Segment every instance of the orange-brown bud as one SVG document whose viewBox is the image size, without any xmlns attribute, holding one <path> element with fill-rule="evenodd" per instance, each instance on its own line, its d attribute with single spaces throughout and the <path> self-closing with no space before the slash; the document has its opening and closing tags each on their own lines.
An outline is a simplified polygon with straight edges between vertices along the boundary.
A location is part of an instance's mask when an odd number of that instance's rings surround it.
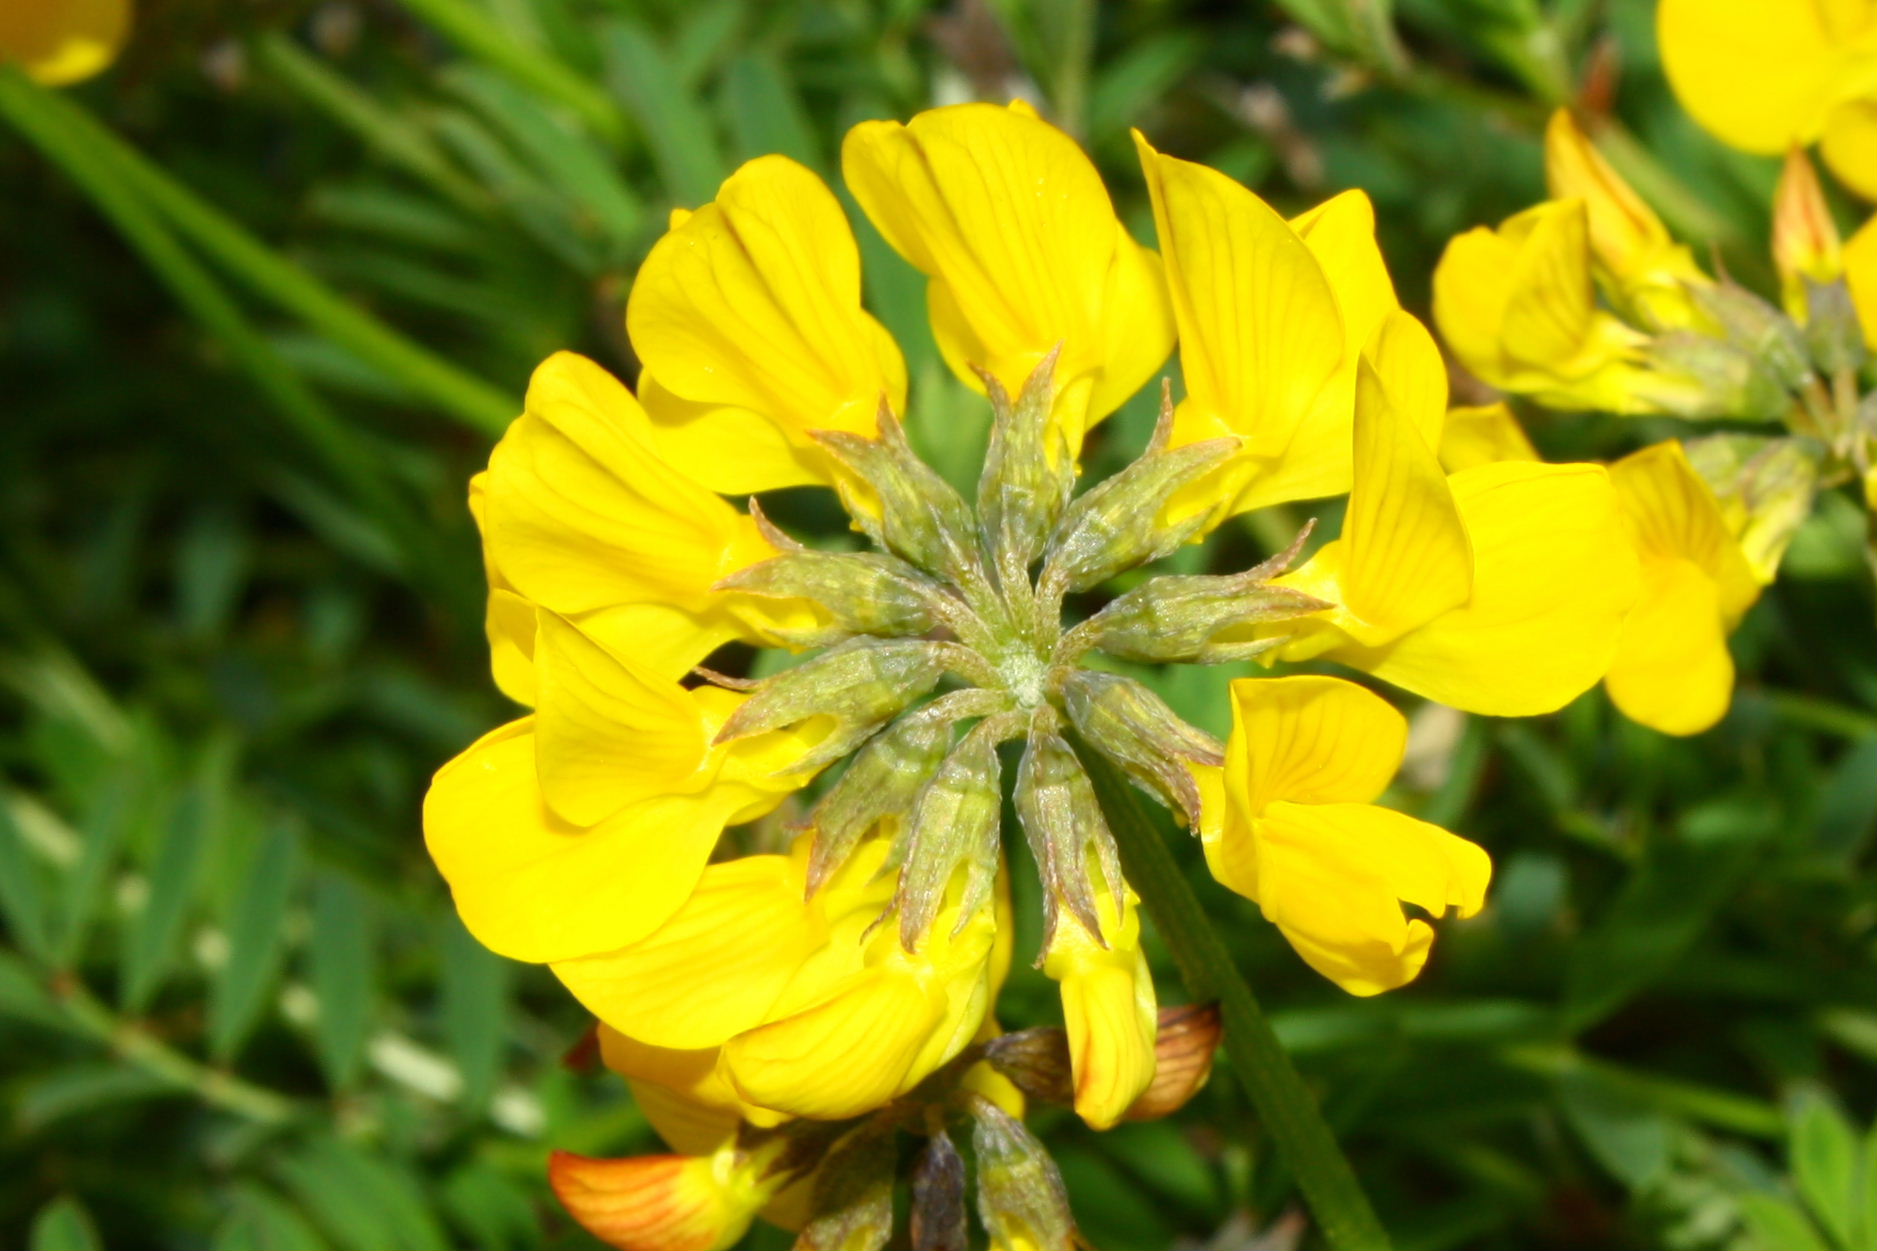
<svg viewBox="0 0 1877 1251">
<path fill-rule="evenodd" d="M 610 1159 L 589 1158 L 562 1151 L 553 1152 L 549 1162 L 549 1184 L 570 1214 L 593 1235 L 621 1251 L 722 1251 L 742 1237 L 757 1211 L 779 1184 L 779 1179 L 766 1178 L 759 1164 L 728 1145 L 711 1156 L 666 1155 Z"/>
<path fill-rule="evenodd" d="M 1803 150 L 1795 147 L 1789 152 L 1775 192 L 1772 225 L 1772 251 L 1781 279 L 1784 302 L 1792 315 L 1804 321 L 1807 310 L 1806 279 L 1816 284 L 1831 284 L 1842 276 L 1844 269 L 1841 241 L 1817 174 Z"/>
<path fill-rule="evenodd" d="M 1186 1104 L 1207 1082 L 1223 1031 L 1221 1014 L 1216 1003 L 1160 1007 L 1156 1040 L 1156 1068 L 1153 1083 L 1139 1096 L 1124 1115 L 1127 1120 L 1150 1120 L 1168 1116 Z"/>
</svg>

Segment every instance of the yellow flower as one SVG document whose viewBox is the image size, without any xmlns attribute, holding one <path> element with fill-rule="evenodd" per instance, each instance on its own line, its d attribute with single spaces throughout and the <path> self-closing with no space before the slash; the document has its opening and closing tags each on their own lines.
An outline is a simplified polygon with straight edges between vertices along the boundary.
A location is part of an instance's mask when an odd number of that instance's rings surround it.
<svg viewBox="0 0 1877 1251">
<path fill-rule="evenodd" d="M 1463 919 L 1480 911 L 1491 874 L 1490 860 L 1480 847 L 1435 826 L 1373 804 L 1397 771 L 1406 746 L 1406 721 L 1383 700 L 1353 683 L 1324 676 L 1237 680 L 1232 683 L 1233 725 L 1223 769 L 1199 766 L 1199 782 L 1208 795 L 1201 831 L 1207 861 L 1218 881 L 1256 902 L 1309 965 L 1354 995 L 1371 995 L 1411 982 L 1425 963 L 1435 930 L 1425 921 L 1404 916 L 1402 900 L 1439 919 L 1451 906 Z"/>
<path fill-rule="evenodd" d="M 1094 1129 L 1110 1129 L 1153 1082 L 1156 1066 L 1157 1009 L 1152 977 L 1141 949 L 1138 901 L 1124 885 L 1118 908 L 1116 893 L 1104 886 L 1097 891 L 1096 902 L 1104 943 L 1089 932 L 1070 910 L 1060 915 L 1042 966 L 1046 974 L 1059 981 L 1070 1052 L 1076 1112 Z"/>
<path fill-rule="evenodd" d="M 1451 240 L 1434 274 L 1434 317 L 1444 339 L 1463 364 L 1482 380 L 1505 391 L 1530 395 L 1548 406 L 1590 408 L 1625 414 L 1660 413 L 1662 406 L 1652 398 L 1652 381 L 1639 362 L 1648 337 L 1598 306 L 1591 268 L 1588 208 L 1583 200 L 1545 202 L 1511 217 L 1495 230 L 1479 226 Z"/>
<path fill-rule="evenodd" d="M 1872 217 L 1845 243 L 1843 254 L 1844 275 L 1857 311 L 1866 343 L 1873 351 L 1877 351 L 1877 217 Z"/>
<path fill-rule="evenodd" d="M 665 456 L 690 478 L 720 492 L 743 493 L 800 484 L 835 482 L 830 460 L 809 432 L 831 429 L 872 436 L 881 405 L 903 413 L 907 380 L 901 352 L 883 327 L 862 309 L 859 248 L 838 202 L 818 176 L 784 156 L 767 156 L 746 163 L 724 182 L 715 200 L 694 212 L 674 214 L 673 228 L 653 248 L 634 282 L 627 310 L 627 332 L 645 367 L 638 389 Z"/>
<path fill-rule="evenodd" d="M 1438 447 L 1438 458 L 1442 468 L 1450 474 L 1483 465 L 1506 461 L 1536 461 L 1541 459 L 1507 404 L 1499 402 L 1481 406 L 1464 406 L 1450 409 L 1444 417 Z"/>
<path fill-rule="evenodd" d="M 843 177 L 869 218 L 898 253 L 929 278 L 928 307 L 940 350 L 956 374 L 975 389 L 984 386 L 970 367 L 984 368 L 1014 395 L 1047 354 L 1060 345 L 1055 419 L 1071 454 L 1089 428 L 1129 398 L 1165 362 L 1175 334 L 1157 256 L 1134 241 L 1118 220 L 1094 166 L 1072 140 L 1020 103 L 1005 108 L 988 104 L 964 104 L 929 110 L 906 123 L 866 121 L 850 130 L 842 150 Z"/>
<path fill-rule="evenodd" d="M 0 8 L 0 64 L 18 63 L 30 78 L 49 87 L 69 85 L 101 73 L 117 56 L 128 35 L 131 18 L 131 0 L 10 0 Z"/>
<path fill-rule="evenodd" d="M 1844 276 L 1844 250 L 1815 170 L 1799 148 L 1788 153 L 1775 194 L 1772 225 L 1772 251 L 1781 282 L 1783 304 L 1794 319 L 1804 324 L 1809 312 L 1806 283 L 1829 284 Z"/>
<path fill-rule="evenodd" d="M 1325 655 L 1427 697 L 1471 712 L 1526 716 L 1555 709 L 1595 684 L 1609 666 L 1622 620 L 1636 597 L 1635 559 L 1625 539 L 1607 474 L 1601 466 L 1500 461 L 1444 475 L 1424 433 L 1444 412 L 1447 386 L 1438 352 L 1425 330 L 1406 313 L 1394 313 L 1362 367 L 1356 398 L 1354 480 L 1340 538 L 1324 546 L 1304 567 L 1276 581 L 1339 606 L 1304 622 L 1276 655 L 1292 660 Z"/>
<path fill-rule="evenodd" d="M 1731 697 L 1734 673 L 1726 638 L 1759 595 L 1760 585 L 1730 530 L 1718 499 L 1689 463 L 1680 442 L 1670 441 L 1651 446 L 1611 466 L 1625 527 L 1641 561 L 1642 594 L 1623 628 L 1621 643 L 1605 681 L 1610 697 L 1628 717 L 1665 733 L 1687 735 L 1709 728 L 1725 713 Z"/>
<path fill-rule="evenodd" d="M 1289 223 L 1249 190 L 1210 168 L 1158 154 L 1137 132 L 1135 139 L 1152 200 L 1180 337 L 1181 365 L 1187 393 L 1176 414 L 1173 443 L 1181 445 L 1226 435 L 1244 440 L 1238 454 L 1215 479 L 1202 484 L 1224 516 L 1285 501 L 1339 494 L 1349 488 L 1351 407 L 1357 359 L 1385 317 L 1398 306 L 1375 240 L 1372 208 L 1362 192 L 1346 192 Z"/>
<path fill-rule="evenodd" d="M 780 1164 L 786 1141 L 778 1138 L 751 1152 L 729 1141 L 704 1154 L 595 1159 L 557 1150 L 549 1159 L 549 1182 L 562 1204 L 589 1233 L 622 1251 L 724 1251 L 740 1240 L 756 1215 L 794 1175 Z"/>
<path fill-rule="evenodd" d="M 1665 70 L 1681 102 L 1700 123 L 1732 146 L 1769 155 L 1819 140 L 1825 160 L 1846 184 L 1867 198 L 1877 199 L 1877 0 L 1663 0 L 1658 10 L 1658 38 Z"/>
<path fill-rule="evenodd" d="M 777 623 L 806 624 L 808 612 L 796 604 L 715 590 L 718 580 L 777 554 L 752 521 L 662 458 L 644 411 L 625 387 L 591 360 L 563 351 L 539 366 L 530 384 L 525 408 L 491 454 L 489 468 L 472 487 L 472 505 L 483 531 L 492 589 L 491 611 L 501 614 L 495 646 L 498 665 L 516 674 L 515 654 L 532 650 L 517 634 L 524 618 L 500 590 L 568 618 L 589 636 L 655 673 L 676 677 L 730 638 L 764 641 Z M 513 675 L 501 684 L 511 695 L 524 699 L 526 680 Z"/>
<path fill-rule="evenodd" d="M 659 928 L 631 946 L 555 963 L 553 970 L 590 1011 L 634 1046 L 632 1075 L 680 1089 L 754 1121 L 770 1114 L 837 1120 L 870 1111 L 907 1092 L 977 1037 L 1008 963 L 1008 903 L 977 912 L 954 934 L 959 914 L 955 899 L 916 952 L 904 951 L 895 927 L 874 925 L 894 897 L 893 875 L 879 873 L 889 845 L 876 839 L 805 903 L 809 839 L 801 839 L 792 855 L 754 855 L 707 867 L 689 897 Z"/>
<path fill-rule="evenodd" d="M 437 773 L 424 804 L 424 827 L 430 853 L 449 884 L 464 922 L 483 944 L 511 958 L 544 962 L 615 949 L 647 934 L 678 908 L 693 887 L 723 827 L 769 812 L 810 775 L 789 770 L 813 745 L 814 726 L 713 745 L 712 738 L 745 697 L 711 687 L 687 690 L 610 652 L 558 616 L 540 611 L 533 648 L 541 711 L 488 733 Z"/>
<path fill-rule="evenodd" d="M 1617 305 L 1651 329 L 1705 324 L 1688 291 L 1711 283 L 1684 246 L 1673 240 L 1661 220 L 1597 151 L 1566 109 L 1553 113 L 1545 137 L 1546 176 L 1552 200 L 1584 201 L 1590 246 L 1605 288 Z"/>
</svg>

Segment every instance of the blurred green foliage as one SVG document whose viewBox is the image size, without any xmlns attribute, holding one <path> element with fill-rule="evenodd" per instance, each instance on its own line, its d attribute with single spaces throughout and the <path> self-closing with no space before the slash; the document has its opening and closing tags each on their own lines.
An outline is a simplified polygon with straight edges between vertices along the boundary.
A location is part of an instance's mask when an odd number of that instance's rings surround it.
<svg viewBox="0 0 1877 1251">
<path fill-rule="evenodd" d="M 542 356 L 572 346 L 632 376 L 620 318 L 632 271 L 674 205 L 699 203 L 740 159 L 781 150 L 831 175 L 845 126 L 959 97 L 1030 94 L 1086 142 L 1142 236 L 1151 234 L 1125 128 L 1226 170 L 1293 212 L 1347 185 L 1369 190 L 1404 299 L 1419 312 L 1445 238 L 1540 196 L 1537 127 L 1558 102 L 1615 112 L 1605 141 L 1678 230 L 1747 279 L 1762 278 L 1770 163 L 1727 152 L 1697 132 L 1664 89 L 1642 0 L 1290 0 L 1274 4 L 1060 0 L 933 6 L 913 0 L 353 0 L 245 5 L 147 0 L 132 47 L 110 76 L 58 97 L 0 76 L 0 350 L 9 401 L 0 452 L 0 1055 L 0 1244 L 52 1248 L 591 1247 L 546 1195 L 548 1146 L 606 1155 L 649 1149 L 652 1137 L 616 1083 L 557 1063 L 586 1023 L 544 972 L 491 958 L 462 931 L 422 850 L 417 807 L 430 770 L 508 712 L 485 677 L 477 552 L 462 493 Z M 1483 841 L 1499 867 L 1490 911 L 1449 931 L 1420 983 L 1376 1001 L 1351 1000 L 1304 969 L 1249 906 L 1192 871 L 1402 1247 L 1871 1248 L 1877 1235 L 1877 645 L 1855 509 L 1835 499 L 1801 533 L 1786 570 L 1735 640 L 1742 690 L 1724 725 L 1684 743 L 1623 723 L 1596 692 L 1547 721 L 1498 722 L 1421 709 L 1399 804 Z M 1175 1120 L 1093 1135 L 1059 1112 L 1037 1114 L 1095 1246 L 1288 1246 L 1311 1238 L 1229 1072 Z M 985 417 L 936 360 L 917 279 L 861 224 L 871 302 L 909 351 L 915 436 L 957 476 L 979 455 Z M 1553 455 L 1614 455 L 1662 430 L 1549 416 L 1534 431 Z M 1170 677 L 1165 694 L 1199 723 L 1222 729 L 1225 672 Z M 1052 987 L 1021 960 L 1001 1012 L 1009 1026 L 1056 1020 Z M 1300 510 L 1214 544 L 1230 562 L 1269 549 Z M 1098 461 L 1145 437 L 1142 402 L 1107 427 Z M 783 500 L 791 525 L 826 522 L 810 500 Z"/>
</svg>

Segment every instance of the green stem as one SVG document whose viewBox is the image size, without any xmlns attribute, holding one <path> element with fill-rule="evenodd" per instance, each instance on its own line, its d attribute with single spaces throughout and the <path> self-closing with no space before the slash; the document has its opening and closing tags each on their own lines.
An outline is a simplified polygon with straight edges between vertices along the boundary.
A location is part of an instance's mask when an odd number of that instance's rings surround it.
<svg viewBox="0 0 1877 1251">
<path fill-rule="evenodd" d="M 1225 1025 L 1222 1046 L 1285 1164 L 1292 1171 L 1329 1246 L 1350 1251 L 1386 1251 L 1390 1242 L 1323 1116 L 1165 842 L 1130 785 L 1102 756 L 1084 746 L 1080 752 L 1117 842 L 1125 872 L 1171 952 L 1189 992 L 1197 999 L 1219 1001 Z"/>
</svg>

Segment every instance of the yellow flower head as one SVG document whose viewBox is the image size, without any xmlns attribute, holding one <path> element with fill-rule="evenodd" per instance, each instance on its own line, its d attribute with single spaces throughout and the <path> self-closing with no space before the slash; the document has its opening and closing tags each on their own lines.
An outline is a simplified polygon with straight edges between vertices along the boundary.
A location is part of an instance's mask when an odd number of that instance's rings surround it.
<svg viewBox="0 0 1877 1251">
<path fill-rule="evenodd" d="M 1425 962 L 1435 935 L 1431 924 L 1404 916 L 1403 900 L 1439 919 L 1452 907 L 1463 919 L 1480 911 L 1492 870 L 1486 853 L 1462 837 L 1374 804 L 1398 768 L 1406 745 L 1406 721 L 1379 697 L 1349 682 L 1327 677 L 1302 676 L 1232 682 L 1233 728 L 1222 770 L 1207 771 L 1201 786 L 1222 797 L 1201 829 L 1205 852 L 1215 878 L 1254 901 L 1310 966 L 1353 994 L 1372 995 L 1413 981 Z"/>
<path fill-rule="evenodd" d="M 1864 197 L 1877 200 L 1877 1 L 1855 0 L 1663 0 L 1658 9 L 1658 39 L 1667 76 L 1683 104 L 1700 123 L 1730 145 L 1752 152 L 1779 155 L 1793 146 L 1819 142 L 1824 158 L 1841 180 Z"/>
<path fill-rule="evenodd" d="M 48 86 L 68 86 L 100 73 L 114 61 L 128 36 L 131 22 L 131 0 L 10 0 L 0 8 L 0 64 L 19 64 L 33 80 Z"/>
<path fill-rule="evenodd" d="M 549 1161 L 549 1181 L 560 1201 L 588 1232 L 622 1251 L 724 1251 L 739 1241 L 760 1209 L 789 1180 L 789 1173 L 776 1165 L 785 1141 L 778 1139 L 761 1150 L 748 1151 L 729 1141 L 707 1154 L 595 1159 L 557 1150 Z"/>
</svg>

